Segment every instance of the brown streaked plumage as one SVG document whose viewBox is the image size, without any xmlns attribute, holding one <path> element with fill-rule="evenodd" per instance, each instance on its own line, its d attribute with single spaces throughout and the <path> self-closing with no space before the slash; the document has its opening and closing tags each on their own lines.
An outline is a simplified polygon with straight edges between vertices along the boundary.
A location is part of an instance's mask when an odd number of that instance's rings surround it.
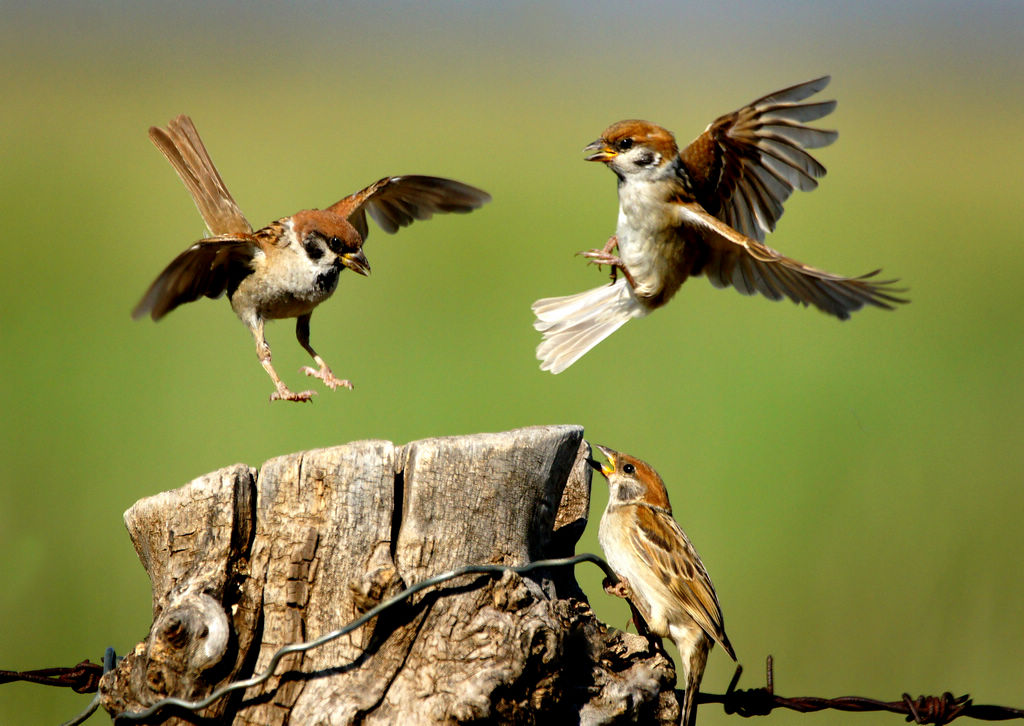
<svg viewBox="0 0 1024 726">
<path fill-rule="evenodd" d="M 266 320 L 296 318 L 296 338 L 319 368 L 304 367 L 301 372 L 321 379 L 329 388 L 352 387 L 350 381 L 338 379 L 309 343 L 311 311 L 334 293 L 340 273 L 346 268 L 367 276 L 371 269 L 361 248 L 368 234 L 367 213 L 388 233 L 438 213 L 474 211 L 491 198 L 486 192 L 453 180 L 426 176 L 387 177 L 323 210 L 308 209 L 274 221 L 255 232 L 232 198 L 210 158 L 191 120 L 183 115 L 172 120 L 166 129 L 150 128 L 149 137 L 170 162 L 189 191 L 212 236 L 195 243 L 178 256 L 157 277 L 133 311 L 134 319 L 148 314 L 157 321 L 179 305 L 205 297 L 217 298 L 226 292 L 233 309 L 255 338 L 259 360 L 276 386 L 270 400 L 309 401 L 314 391 L 293 392 L 284 384 L 272 366 L 270 348 L 263 333 Z"/>
<path fill-rule="evenodd" d="M 668 302 L 689 277 L 704 275 L 716 287 L 731 286 L 743 294 L 759 293 L 772 300 L 787 298 L 844 320 L 866 305 L 889 309 L 904 301 L 892 280 L 878 280 L 876 271 L 856 277 L 832 274 L 781 254 L 762 243 L 766 235 L 773 230 L 792 191 L 814 189 L 826 169 L 805 150 L 832 144 L 838 134 L 806 125 L 829 114 L 836 102 L 802 102 L 825 87 L 830 79 L 826 76 L 770 94 L 717 119 L 680 153 L 672 134 L 658 125 L 642 120 L 621 121 L 608 127 L 600 138 L 586 147 L 586 160 L 603 162 L 618 176 L 619 216 L 617 231 L 604 248 L 583 253 L 592 263 L 612 265 L 614 284 L 574 295 L 539 300 L 532 306 L 544 339 L 536 351 L 544 369 L 558 374 L 632 317 L 643 317 Z M 614 280 L 617 269 L 622 271 L 624 280 Z"/>
<path fill-rule="evenodd" d="M 714 643 L 718 643 L 732 659 L 736 660 L 735 652 L 725 632 L 720 605 L 711 580 L 694 547 L 673 516 L 664 482 L 654 469 L 643 460 L 597 445 L 610 464 L 602 466 L 591 459 L 589 463 L 607 478 L 610 492 L 608 504 L 600 520 L 599 541 L 609 564 L 620 579 L 620 584 L 606 587 L 611 594 L 627 597 L 643 618 L 648 629 L 656 636 L 672 638 L 680 653 L 679 677 L 684 693 L 681 725 L 692 726 L 696 715 L 696 700 L 707 657 Z"/>
</svg>

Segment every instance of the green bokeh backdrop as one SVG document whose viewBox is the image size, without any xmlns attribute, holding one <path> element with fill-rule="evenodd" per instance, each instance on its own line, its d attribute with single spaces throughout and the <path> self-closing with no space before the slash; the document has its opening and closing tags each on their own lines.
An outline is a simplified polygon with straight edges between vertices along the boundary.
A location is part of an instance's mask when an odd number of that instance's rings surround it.
<svg viewBox="0 0 1024 726">
<path fill-rule="evenodd" d="M 621 3 L 264 5 L 84 3 L 0 6 L 0 206 L 0 413 L 0 669 L 27 669 L 98 660 L 109 644 L 123 654 L 145 635 L 150 619 L 150 588 L 120 520 L 132 502 L 226 465 L 365 438 L 410 439 L 550 423 L 582 423 L 590 439 L 648 459 L 665 477 L 676 512 L 712 572 L 749 688 L 760 683 L 764 655 L 775 654 L 779 693 L 872 696 L 968 690 L 979 701 L 1024 707 L 1022 516 L 1024 369 L 1020 280 L 1024 279 L 1021 234 L 1024 6 L 1018 4 L 884 3 L 690 4 Z M 910 285 L 913 303 L 893 313 L 868 309 L 842 324 L 813 311 L 689 283 L 668 308 L 627 326 L 560 377 L 537 370 L 530 301 L 599 285 L 604 277 L 572 253 L 604 243 L 615 222 L 614 178 L 581 160 L 580 149 L 614 119 L 643 116 L 672 127 L 685 142 L 715 116 L 771 90 L 830 71 L 840 140 L 818 154 L 830 172 L 819 191 L 795 196 L 770 244 L 806 262 L 852 275 L 881 266 Z M 184 111 L 193 116 L 230 188 L 254 224 L 334 200 L 386 174 L 423 173 L 455 177 L 491 191 L 494 203 L 467 217 L 439 217 L 391 236 L 370 232 L 371 278 L 349 275 L 313 319 L 313 342 L 338 373 L 355 381 L 356 391 L 322 392 L 311 407 L 266 402 L 271 389 L 248 335 L 223 300 L 190 305 L 157 324 L 130 321 L 129 311 L 157 271 L 204 230 L 187 194 L 144 132 Z M 0 685 L 0 724 L 54 723 L 72 716 L 89 698 L 29 685 Z M 287 322 L 268 328 L 278 370 L 294 388 L 305 359 Z M 622 626 L 628 609 L 602 594 L 596 570 L 579 575 L 600 617 Z M 896 717 L 774 714 L 771 724 L 897 723 Z M 607 496 L 599 480 L 582 549 L 597 551 L 596 522 Z M 733 666 L 716 651 L 704 687 L 723 690 Z M 707 708 L 702 723 L 736 723 L 716 708 Z"/>
</svg>

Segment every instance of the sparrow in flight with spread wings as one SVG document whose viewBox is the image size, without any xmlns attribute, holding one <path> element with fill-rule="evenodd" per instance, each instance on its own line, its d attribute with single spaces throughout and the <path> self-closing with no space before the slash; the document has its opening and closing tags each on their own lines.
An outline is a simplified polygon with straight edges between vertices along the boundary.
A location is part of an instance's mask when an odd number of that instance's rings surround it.
<svg viewBox="0 0 1024 726">
<path fill-rule="evenodd" d="M 254 336 L 258 358 L 276 386 L 270 400 L 309 401 L 314 391 L 291 392 L 274 370 L 264 332 L 266 320 L 296 318 L 296 337 L 318 366 L 302 368 L 303 373 L 321 379 L 329 388 L 352 387 L 350 381 L 339 379 L 310 344 L 310 320 L 313 309 L 332 295 L 344 268 L 366 276 L 371 270 L 362 248 L 368 232 L 367 212 L 385 232 L 392 233 L 416 220 L 428 219 L 435 213 L 473 211 L 491 199 L 487 192 L 453 180 L 427 176 L 388 176 L 324 209 L 307 209 L 282 218 L 254 231 L 223 183 L 190 118 L 183 115 L 172 120 L 167 128 L 151 128 L 148 136 L 170 162 L 190 192 L 212 236 L 195 243 L 173 260 L 156 279 L 133 311 L 134 319 L 148 314 L 156 321 L 178 306 L 205 297 L 216 298 L 226 292 L 232 308 Z"/>
<path fill-rule="evenodd" d="M 616 233 L 604 248 L 583 253 L 592 263 L 612 265 L 613 284 L 569 296 L 536 300 L 534 327 L 545 336 L 536 353 L 542 368 L 558 374 L 630 319 L 644 316 L 668 302 L 688 277 L 703 275 L 716 287 L 731 286 L 745 295 L 758 292 L 772 300 L 789 299 L 843 319 L 867 304 L 886 309 L 904 301 L 891 280 L 877 280 L 877 271 L 858 277 L 845 277 L 806 265 L 766 246 L 762 241 L 774 228 L 793 189 L 813 190 L 826 169 L 805 150 L 832 144 L 838 133 L 805 125 L 833 112 L 835 101 L 802 102 L 828 85 L 827 76 L 774 92 L 712 122 L 702 134 L 680 152 L 670 131 L 647 121 L 631 120 L 616 122 L 588 147 L 586 160 L 603 162 L 618 178 L 619 213 Z"/>
</svg>

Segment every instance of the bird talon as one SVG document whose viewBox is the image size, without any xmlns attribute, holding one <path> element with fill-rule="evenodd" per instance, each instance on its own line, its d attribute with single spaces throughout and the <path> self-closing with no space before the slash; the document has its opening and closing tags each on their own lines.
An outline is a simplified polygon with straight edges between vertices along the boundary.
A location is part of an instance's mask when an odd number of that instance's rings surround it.
<svg viewBox="0 0 1024 726">
<path fill-rule="evenodd" d="M 329 368 L 322 368 L 318 370 L 308 366 L 305 366 L 299 370 L 306 375 L 321 379 L 325 385 L 335 391 L 338 387 L 343 387 L 352 390 L 354 385 L 347 379 L 338 379 Z"/>
<path fill-rule="evenodd" d="M 312 398 L 317 392 L 308 390 L 297 393 L 293 392 L 284 386 L 270 395 L 270 401 L 283 400 L 298 402 L 312 402 Z"/>
<path fill-rule="evenodd" d="M 626 599 L 630 599 L 632 594 L 631 590 L 627 582 L 621 579 L 613 582 L 610 578 L 605 578 L 602 584 L 606 593 L 613 596 Z"/>
<path fill-rule="evenodd" d="M 584 251 L 577 253 L 586 258 L 589 264 L 597 265 L 600 270 L 601 265 L 608 264 L 611 268 L 611 277 L 613 282 L 615 281 L 618 269 L 625 271 L 624 263 L 620 257 L 611 253 L 607 250 L 595 249 Z"/>
</svg>

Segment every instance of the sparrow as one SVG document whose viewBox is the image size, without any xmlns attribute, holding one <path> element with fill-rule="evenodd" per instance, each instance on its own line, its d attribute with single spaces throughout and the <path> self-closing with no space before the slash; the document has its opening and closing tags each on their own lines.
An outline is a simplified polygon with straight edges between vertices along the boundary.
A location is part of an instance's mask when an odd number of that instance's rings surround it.
<svg viewBox="0 0 1024 726">
<path fill-rule="evenodd" d="M 709 575 L 689 539 L 673 517 L 665 485 L 656 471 L 646 462 L 603 446 L 596 446 L 610 463 L 603 465 L 589 457 L 588 463 L 606 477 L 610 490 L 609 501 L 600 521 L 598 538 L 608 563 L 619 578 L 618 584 L 605 583 L 609 594 L 627 598 L 643 618 L 650 632 L 658 636 L 672 638 L 680 653 L 680 679 L 684 692 L 680 724 L 692 726 L 696 715 L 696 700 L 709 651 L 717 642 L 735 662 L 735 652 L 725 632 L 720 605 Z"/>
<path fill-rule="evenodd" d="M 133 311 L 135 320 L 148 314 L 155 322 L 180 305 L 204 297 L 217 298 L 226 292 L 232 308 L 254 337 L 258 359 L 276 386 L 270 400 L 310 401 L 314 391 L 292 392 L 282 381 L 272 366 L 271 351 L 263 333 L 267 320 L 296 318 L 296 337 L 318 368 L 304 367 L 301 372 L 320 379 L 328 388 L 353 387 L 350 381 L 337 378 L 310 343 L 310 322 L 312 311 L 335 292 L 341 271 L 347 269 L 364 276 L 371 272 L 362 247 L 368 233 L 367 212 L 387 234 L 439 212 L 471 212 L 490 200 L 489 193 L 451 179 L 415 175 L 386 177 L 324 209 L 307 209 L 277 220 L 255 232 L 225 186 L 190 118 L 181 114 L 164 128 L 149 128 L 149 138 L 173 166 L 190 193 L 211 235 L 195 243 L 174 259 L 154 281 Z"/>
<path fill-rule="evenodd" d="M 831 145 L 838 133 L 805 125 L 832 113 L 836 101 L 800 103 L 825 87 L 831 78 L 826 76 L 772 93 L 715 120 L 680 153 L 672 133 L 646 120 L 626 120 L 613 124 L 583 150 L 591 153 L 584 160 L 604 163 L 618 178 L 619 212 L 616 233 L 603 248 L 580 253 L 592 263 L 612 265 L 612 284 L 573 295 L 538 300 L 532 306 L 543 340 L 536 351 L 542 370 L 560 373 L 631 318 L 641 317 L 666 304 L 689 277 L 704 275 L 716 287 L 731 286 L 747 296 L 757 292 L 775 301 L 786 297 L 844 320 L 866 304 L 888 309 L 907 301 L 896 296 L 895 280 L 876 280 L 879 270 L 854 278 L 828 273 L 785 256 L 762 243 L 774 228 L 792 191 L 814 189 L 827 170 L 805 150 Z"/>
</svg>

